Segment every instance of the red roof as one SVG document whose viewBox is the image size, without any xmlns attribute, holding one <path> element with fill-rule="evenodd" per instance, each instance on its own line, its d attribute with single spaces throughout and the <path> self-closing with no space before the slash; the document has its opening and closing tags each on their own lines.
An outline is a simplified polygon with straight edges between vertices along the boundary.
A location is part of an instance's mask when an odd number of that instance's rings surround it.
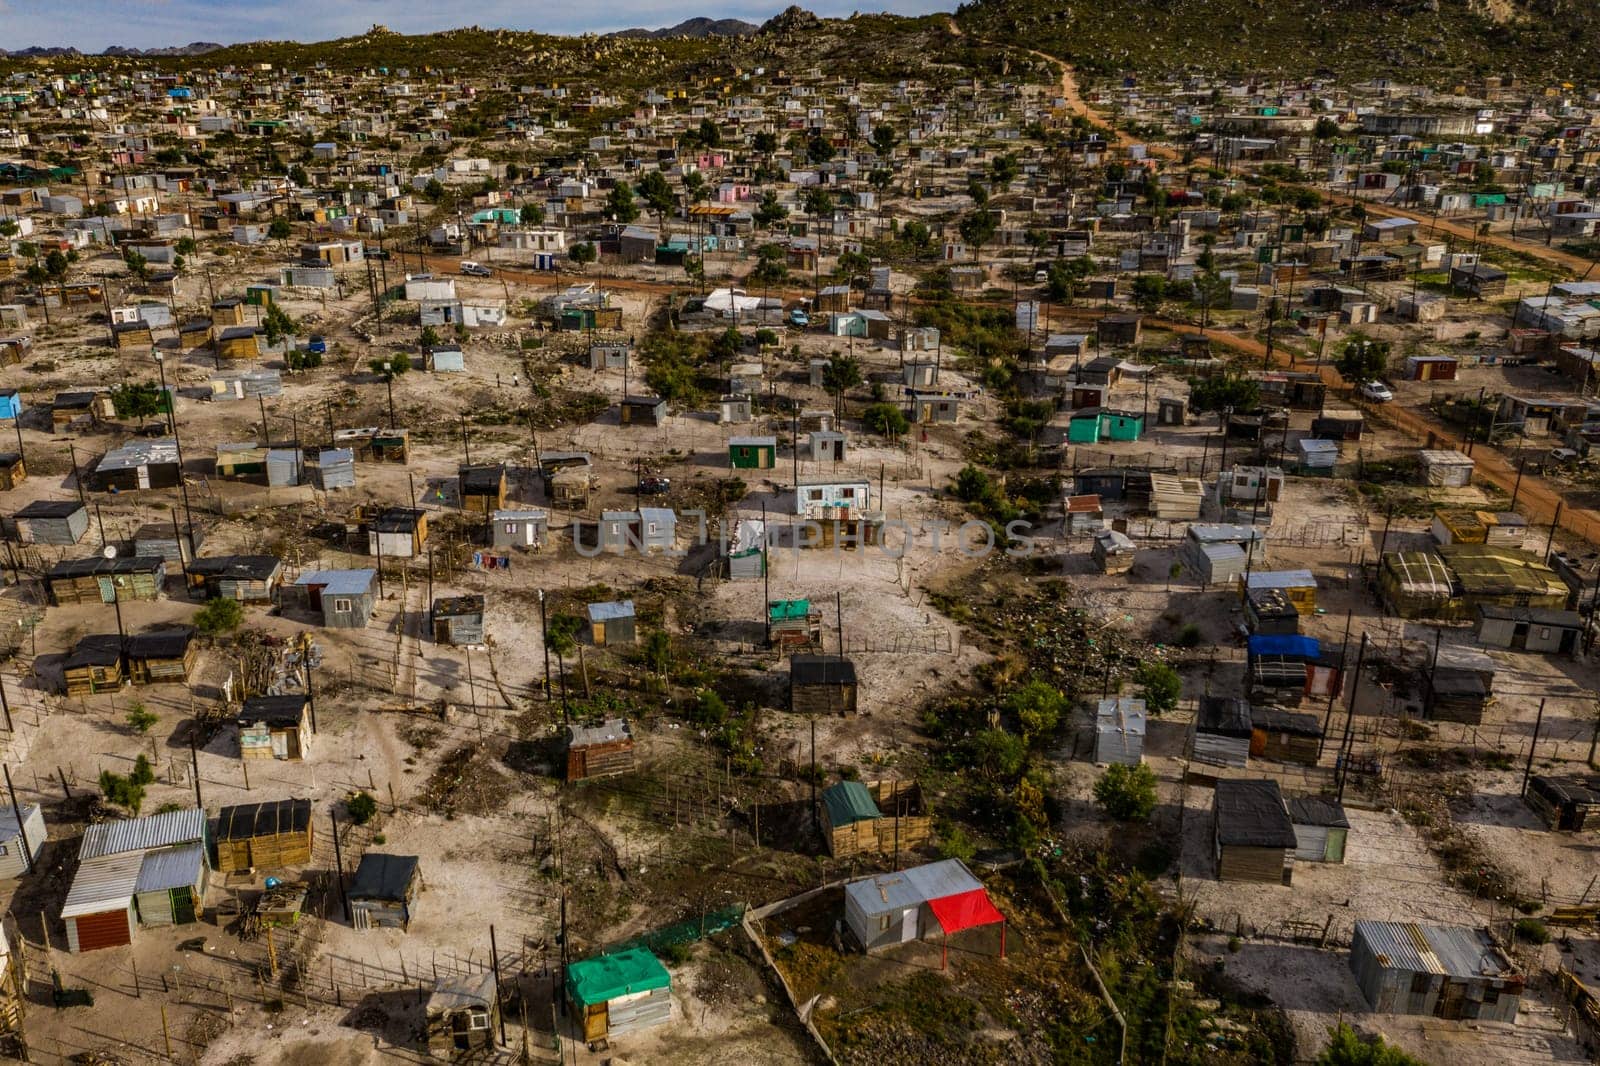
<svg viewBox="0 0 1600 1066">
<path fill-rule="evenodd" d="M 984 889 L 979 888 L 970 891 L 928 901 L 928 906 L 946 935 L 981 926 L 1004 922 L 1004 917 L 991 902 Z"/>
<path fill-rule="evenodd" d="M 1067 497 L 1065 503 L 1067 513 L 1095 513 L 1101 511 L 1102 507 L 1099 494 L 1087 494 Z"/>
</svg>

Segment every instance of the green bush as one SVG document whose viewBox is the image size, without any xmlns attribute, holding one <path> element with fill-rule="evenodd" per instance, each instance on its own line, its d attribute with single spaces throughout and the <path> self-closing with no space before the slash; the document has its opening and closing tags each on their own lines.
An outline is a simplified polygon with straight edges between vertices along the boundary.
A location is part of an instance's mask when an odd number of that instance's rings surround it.
<svg viewBox="0 0 1600 1066">
<path fill-rule="evenodd" d="M 360 791 L 349 797 L 346 803 L 347 812 L 352 822 L 358 825 L 365 825 L 378 813 L 378 806 L 376 800 L 366 792 Z"/>
<path fill-rule="evenodd" d="M 195 615 L 193 620 L 197 631 L 204 635 L 214 636 L 233 631 L 239 627 L 243 619 L 243 609 L 240 603 L 234 599 L 212 598 Z"/>
<path fill-rule="evenodd" d="M 1127 822 L 1147 820 L 1153 811 L 1157 800 L 1155 775 L 1149 767 L 1143 763 L 1133 766 L 1111 765 L 1094 785 L 1094 797 L 1113 819 Z"/>
<path fill-rule="evenodd" d="M 1182 691 L 1181 678 L 1173 668 L 1163 663 L 1151 661 L 1140 665 L 1133 678 L 1140 689 L 1140 697 L 1145 700 L 1147 711 L 1154 716 L 1175 710 Z"/>
<path fill-rule="evenodd" d="M 153 769 L 146 755 L 141 754 L 136 758 L 131 780 L 135 785 L 142 786 L 155 782 L 155 775 Z"/>
<path fill-rule="evenodd" d="M 125 718 L 126 723 L 138 734 L 145 735 L 159 720 L 159 716 L 149 711 L 142 702 L 135 702 L 130 706 Z"/>
<path fill-rule="evenodd" d="M 1008 695 L 1005 701 L 1006 708 L 1019 722 L 1024 739 L 1030 745 L 1055 733 L 1068 703 L 1061 692 L 1042 679 L 1034 678 Z"/>
<path fill-rule="evenodd" d="M 133 815 L 138 815 L 145 795 L 144 786 L 127 777 L 107 771 L 101 771 L 99 782 L 102 793 L 109 802 L 128 809 Z"/>
<path fill-rule="evenodd" d="M 1387 1045 L 1380 1036 L 1369 1042 L 1362 1040 L 1350 1026 L 1340 1023 L 1329 1045 L 1315 1061 L 1316 1066 L 1425 1066 L 1422 1062 L 1397 1048 Z"/>
<path fill-rule="evenodd" d="M 1180 629 L 1174 641 L 1175 645 L 1182 648 L 1191 648 L 1198 647 L 1202 641 L 1202 634 L 1199 626 L 1194 623 L 1186 623 Z"/>
<path fill-rule="evenodd" d="M 1514 928 L 1517 938 L 1531 944 L 1542 945 L 1550 941 L 1551 935 L 1547 926 L 1540 920 L 1533 918 L 1521 918 L 1516 921 Z"/>
<path fill-rule="evenodd" d="M 863 422 L 867 429 L 882 436 L 897 437 L 905 433 L 909 428 L 909 420 L 896 404 L 884 402 L 872 404 L 863 411 Z"/>
</svg>

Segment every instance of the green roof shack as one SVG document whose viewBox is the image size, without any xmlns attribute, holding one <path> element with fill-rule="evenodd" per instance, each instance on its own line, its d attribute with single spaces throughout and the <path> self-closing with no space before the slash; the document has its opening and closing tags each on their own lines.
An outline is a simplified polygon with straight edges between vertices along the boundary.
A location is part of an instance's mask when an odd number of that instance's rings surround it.
<svg viewBox="0 0 1600 1066">
<path fill-rule="evenodd" d="M 643 948 L 634 948 L 572 963 L 567 968 L 567 993 L 581 1020 L 585 1041 L 592 1043 L 666 1024 L 671 1018 L 671 979 L 665 968 L 651 952 Z"/>
<path fill-rule="evenodd" d="M 860 781 L 848 780 L 834 784 L 822 792 L 824 826 L 823 835 L 830 855 L 837 857 L 875 849 L 877 844 L 877 823 L 883 815 L 867 786 Z"/>
</svg>

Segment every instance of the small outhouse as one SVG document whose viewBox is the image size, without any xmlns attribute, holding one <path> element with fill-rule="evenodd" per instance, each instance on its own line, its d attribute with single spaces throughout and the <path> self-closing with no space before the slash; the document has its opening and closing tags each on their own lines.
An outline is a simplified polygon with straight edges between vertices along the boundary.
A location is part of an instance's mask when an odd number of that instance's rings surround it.
<svg viewBox="0 0 1600 1066">
<path fill-rule="evenodd" d="M 636 643 L 636 618 L 634 605 L 631 600 L 588 604 L 586 611 L 592 642 L 597 648 Z"/>
<path fill-rule="evenodd" d="M 1098 705 L 1095 720 L 1095 740 L 1093 761 L 1100 765 L 1137 765 L 1142 762 L 1147 723 L 1147 711 L 1145 701 L 1131 698 L 1101 699 Z"/>
<path fill-rule="evenodd" d="M 1350 826 L 1342 804 L 1336 799 L 1323 796 L 1299 796 L 1288 798 L 1287 807 L 1296 839 L 1295 859 L 1302 861 L 1343 863 Z"/>
</svg>

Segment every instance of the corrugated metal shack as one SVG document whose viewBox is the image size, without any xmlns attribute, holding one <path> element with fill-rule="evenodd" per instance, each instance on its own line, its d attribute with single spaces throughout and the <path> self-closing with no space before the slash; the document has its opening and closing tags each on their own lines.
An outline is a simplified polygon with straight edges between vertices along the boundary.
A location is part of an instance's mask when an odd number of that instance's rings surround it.
<svg viewBox="0 0 1600 1066">
<path fill-rule="evenodd" d="M 134 889 L 135 907 L 141 925 L 151 927 L 194 923 L 202 908 L 208 876 L 205 845 L 199 841 L 145 852 Z"/>
<path fill-rule="evenodd" d="M 364 628 L 375 612 L 377 573 L 371 569 L 341 570 L 311 571 L 302 574 L 294 583 L 308 610 L 322 615 L 322 625 L 332 628 Z"/>
<path fill-rule="evenodd" d="M 1515 1023 L 1525 980 L 1487 930 L 1453 926 L 1436 926 L 1413 923 L 1357 921 L 1355 927 L 1349 963 L 1365 999 L 1378 1013 L 1432 1016 L 1448 1020 L 1469 1020 Z"/>
<path fill-rule="evenodd" d="M 20 825 L 16 809 L 8 805 L 0 807 L 0 879 L 14 879 L 26 873 L 44 846 L 47 834 L 41 807 L 36 804 L 22 805 Z"/>
<path fill-rule="evenodd" d="M 268 555 L 231 555 L 196 559 L 189 565 L 188 574 L 191 587 L 199 587 L 206 598 L 232 599 L 244 603 L 272 603 L 282 579 L 283 564 L 278 558 Z"/>
<path fill-rule="evenodd" d="M 14 518 L 19 542 L 65 546 L 78 543 L 88 531 L 89 513 L 80 500 L 56 501 L 39 500 L 28 504 L 16 513 Z"/>
<path fill-rule="evenodd" d="M 654 955 L 644 948 L 633 949 L 574 962 L 567 967 L 567 993 L 582 1022 L 584 1039 L 593 1042 L 635 1033 L 670 1022 L 672 1005 L 670 976 Z"/>
<path fill-rule="evenodd" d="M 536 548 L 541 547 L 548 533 L 548 512 L 538 509 L 502 509 L 494 511 L 491 517 L 491 546 L 497 548 Z"/>
<path fill-rule="evenodd" d="M 354 450 L 347 448 L 336 448 L 319 450 L 317 467 L 319 480 L 323 490 L 327 491 L 354 488 L 356 484 L 355 457 Z"/>
<path fill-rule="evenodd" d="M 1477 636 L 1480 643 L 1494 647 L 1523 650 L 1534 653 L 1569 655 L 1575 653 L 1580 645 L 1584 626 L 1584 617 L 1577 611 L 1487 605 L 1479 608 Z"/>
<path fill-rule="evenodd" d="M 216 867 L 219 872 L 226 873 L 255 869 L 278 870 L 302 866 L 311 863 L 314 833 L 310 799 L 285 799 L 225 807 L 219 812 L 215 833 Z"/>
<path fill-rule="evenodd" d="M 1100 765 L 1118 764 L 1132 766 L 1142 763 L 1148 716 L 1145 701 L 1131 698 L 1116 698 L 1099 700 L 1095 718 L 1095 739 L 1093 761 Z"/>
<path fill-rule="evenodd" d="M 51 604 L 57 606 L 69 604 L 127 602 L 140 600 L 153 601 L 159 598 L 165 579 L 165 563 L 163 559 L 137 556 L 109 558 L 97 556 L 90 558 L 60 561 L 45 574 L 44 582 Z"/>
<path fill-rule="evenodd" d="M 1225 780 L 1216 782 L 1214 802 L 1214 840 L 1219 880 L 1252 881 L 1287 885 L 1291 883 L 1297 840 L 1277 782 L 1270 780 Z"/>
<path fill-rule="evenodd" d="M 1297 842 L 1295 856 L 1297 860 L 1336 863 L 1343 863 L 1350 826 L 1344 808 L 1338 800 L 1323 796 L 1296 796 L 1288 799 L 1287 806 Z"/>
<path fill-rule="evenodd" d="M 424 1008 L 424 1030 L 423 1049 L 433 1058 L 454 1058 L 465 1053 L 492 1047 L 496 1039 L 500 1016 L 498 988 L 494 971 L 487 970 L 462 976 L 437 978 Z"/>
<path fill-rule="evenodd" d="M 633 600 L 587 604 L 586 613 L 592 643 L 598 647 L 636 643 L 636 616 Z"/>
<path fill-rule="evenodd" d="M 177 487 L 181 478 L 176 441 L 171 438 L 133 440 L 106 452 L 86 479 L 86 486 L 95 491 L 108 492 Z"/>
<path fill-rule="evenodd" d="M 135 556 L 154 556 L 164 559 L 172 570 L 182 570 L 185 564 L 192 560 L 203 538 L 200 530 L 193 530 L 186 536 L 170 522 L 153 522 L 141 526 L 135 533 L 133 539 Z"/>
<path fill-rule="evenodd" d="M 413 916 L 413 905 L 422 884 L 418 857 L 369 852 L 363 855 L 347 894 L 352 912 L 352 927 L 359 930 L 381 927 L 407 929 Z"/>
<path fill-rule="evenodd" d="M 1474 468 L 1474 460 L 1460 451 L 1424 449 L 1419 453 L 1423 484 L 1436 487 L 1464 487 L 1470 484 Z"/>
<path fill-rule="evenodd" d="M 1188 527 L 1178 555 L 1184 566 L 1205 586 L 1217 584 L 1235 585 L 1251 564 L 1252 554 L 1259 560 L 1264 553 L 1265 531 L 1256 527 L 1236 524 L 1194 523 Z"/>
<path fill-rule="evenodd" d="M 440 597 L 435 599 L 431 607 L 430 625 L 435 643 L 462 646 L 482 645 L 485 638 L 485 597 L 479 593 L 452 597 Z"/>
<path fill-rule="evenodd" d="M 851 715 L 857 713 L 858 682 L 854 664 L 848 659 L 838 655 L 805 654 L 791 656 L 789 707 L 792 712 L 808 714 Z"/>
<path fill-rule="evenodd" d="M 1253 729 L 1250 703 L 1240 697 L 1202 696 L 1199 703 L 1191 749 L 1193 761 L 1219 766 L 1243 768 L 1247 765 Z"/>
<path fill-rule="evenodd" d="M 598 726 L 571 726 L 569 731 L 566 778 L 571 781 L 624 774 L 634 769 L 634 742 L 630 727 L 624 718 L 606 719 Z"/>
</svg>

